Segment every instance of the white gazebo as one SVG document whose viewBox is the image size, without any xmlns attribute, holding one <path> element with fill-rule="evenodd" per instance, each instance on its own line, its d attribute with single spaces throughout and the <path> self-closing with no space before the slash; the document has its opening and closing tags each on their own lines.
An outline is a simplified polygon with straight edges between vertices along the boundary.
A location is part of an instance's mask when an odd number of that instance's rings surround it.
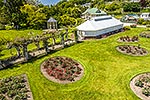
<svg viewBox="0 0 150 100">
<path fill-rule="evenodd" d="M 53 18 L 51 17 L 47 22 L 47 28 L 50 29 L 57 29 L 57 21 Z"/>
<path fill-rule="evenodd" d="M 120 31 L 123 27 L 123 23 L 118 20 L 115 18 L 111 16 L 99 16 L 101 17 L 96 17 L 86 21 L 87 22 L 82 23 L 81 25 L 77 26 L 78 32 L 79 37 L 82 39 L 88 37 L 99 37 L 106 34 L 110 34 Z"/>
</svg>

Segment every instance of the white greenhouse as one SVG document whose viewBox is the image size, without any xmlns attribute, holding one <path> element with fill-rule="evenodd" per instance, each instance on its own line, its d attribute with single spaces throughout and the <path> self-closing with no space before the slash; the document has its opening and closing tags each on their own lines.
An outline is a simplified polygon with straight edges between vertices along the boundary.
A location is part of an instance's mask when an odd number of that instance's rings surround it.
<svg viewBox="0 0 150 100">
<path fill-rule="evenodd" d="M 86 21 L 87 22 L 82 23 L 81 25 L 77 26 L 78 32 L 79 37 L 82 39 L 86 38 L 87 37 L 95 37 L 97 38 L 103 36 L 101 35 L 111 34 L 115 34 L 113 33 L 121 31 L 123 27 L 123 23 L 118 20 L 115 18 L 111 16 L 99 16 L 101 17 L 96 17 Z"/>
</svg>

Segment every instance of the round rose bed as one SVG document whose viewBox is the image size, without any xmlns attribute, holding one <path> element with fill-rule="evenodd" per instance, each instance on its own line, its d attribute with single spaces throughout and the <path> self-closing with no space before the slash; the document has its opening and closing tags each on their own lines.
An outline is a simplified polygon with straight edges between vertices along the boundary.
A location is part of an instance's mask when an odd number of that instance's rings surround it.
<svg viewBox="0 0 150 100">
<path fill-rule="evenodd" d="M 123 36 L 119 38 L 118 41 L 121 42 L 138 42 L 139 40 L 138 36 L 128 37 L 130 36 Z"/>
<path fill-rule="evenodd" d="M 150 38 L 150 31 L 147 31 L 140 33 L 139 36 L 147 38 Z"/>
<path fill-rule="evenodd" d="M 82 66 L 82 65 L 70 58 L 66 57 L 52 57 L 54 58 L 50 58 L 42 63 L 41 66 L 41 71 L 46 78 L 54 82 L 55 82 L 63 84 L 71 83 L 81 79 L 81 78 L 83 75 L 84 70 Z"/>
<path fill-rule="evenodd" d="M 126 54 L 134 56 L 143 56 L 148 54 L 148 51 L 143 48 L 142 48 L 139 46 L 125 45 L 120 45 L 122 46 L 118 46 L 116 49 L 120 52 L 124 54 Z"/>
<path fill-rule="evenodd" d="M 150 73 L 146 73 L 138 75 L 132 79 L 130 83 L 130 87 L 135 94 L 140 98 L 143 100 L 150 100 Z"/>
</svg>

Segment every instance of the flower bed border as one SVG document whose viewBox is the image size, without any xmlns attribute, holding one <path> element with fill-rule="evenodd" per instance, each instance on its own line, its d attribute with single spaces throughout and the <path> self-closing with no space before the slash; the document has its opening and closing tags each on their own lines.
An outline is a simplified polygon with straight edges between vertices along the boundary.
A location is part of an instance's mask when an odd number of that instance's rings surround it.
<svg viewBox="0 0 150 100">
<path fill-rule="evenodd" d="M 79 74 L 79 76 L 75 78 L 74 77 L 75 81 L 70 81 L 66 80 L 62 81 L 58 79 L 56 79 L 53 77 L 52 77 L 49 75 L 48 74 L 46 71 L 47 70 L 43 68 L 44 66 L 43 67 L 44 62 L 50 59 L 49 57 L 47 60 L 46 58 L 46 60 L 42 62 L 41 66 L 40 67 L 42 68 L 40 68 L 43 75 L 49 80 L 56 83 L 63 84 L 73 83 L 79 80 L 83 77 L 84 73 L 84 69 L 82 65 L 78 62 L 75 60 L 71 58 L 71 59 L 79 64 L 79 66 L 77 66 L 83 70 L 81 70 L 81 74 Z M 63 56 L 56 56 L 54 57 L 51 58 L 60 57 L 65 57 Z M 70 57 L 66 57 L 64 58 L 68 58 Z"/>
<path fill-rule="evenodd" d="M 150 73 L 148 72 L 144 73 L 142 73 L 135 76 L 131 79 L 130 83 L 130 87 L 131 89 L 135 94 L 137 96 L 141 99 L 144 100 L 150 100 L 150 96 L 148 97 L 143 94 L 142 93 L 142 88 L 135 86 L 135 81 L 141 77 L 142 75 L 146 75 L 149 74 L 150 76 Z"/>
<path fill-rule="evenodd" d="M 123 54 L 129 55 L 132 56 L 144 56 L 148 55 L 149 52 L 144 48 L 143 49 L 147 52 L 141 55 L 139 55 L 128 53 L 125 52 L 127 51 L 123 51 L 118 48 L 121 46 L 128 46 L 126 45 L 120 45 L 116 47 L 116 50 Z M 133 45 L 128 45 L 131 46 L 135 46 Z"/>
<path fill-rule="evenodd" d="M 137 36 L 130 37 L 128 36 L 123 36 L 121 37 L 120 37 L 116 40 L 119 42 L 130 43 L 134 43 L 139 42 L 139 37 Z M 121 40 L 121 38 L 125 39 L 123 38 L 128 38 L 130 40 Z M 133 39 L 138 38 L 135 40 Z"/>
</svg>

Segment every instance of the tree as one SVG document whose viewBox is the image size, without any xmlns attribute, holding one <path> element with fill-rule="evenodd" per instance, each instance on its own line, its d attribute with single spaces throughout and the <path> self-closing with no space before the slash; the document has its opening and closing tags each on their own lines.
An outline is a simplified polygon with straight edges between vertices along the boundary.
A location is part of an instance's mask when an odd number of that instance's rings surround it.
<svg viewBox="0 0 150 100">
<path fill-rule="evenodd" d="M 20 10 L 20 6 L 23 6 L 23 3 L 26 1 L 22 0 L 12 0 L 14 1 L 10 0 L 4 0 L 4 4 L 2 8 L 4 9 L 2 11 L 4 15 L 6 20 L 8 20 L 8 23 L 11 24 L 13 23 L 16 29 L 17 27 L 18 29 L 18 27 L 22 20 L 23 20 L 21 11 Z"/>
<path fill-rule="evenodd" d="M 140 4 L 138 3 L 132 2 L 130 3 L 125 3 L 123 4 L 123 8 L 124 12 L 139 12 L 140 10 Z"/>
<path fill-rule="evenodd" d="M 76 21 L 75 18 L 68 16 L 70 15 L 64 14 L 66 15 L 60 16 L 60 19 L 59 24 L 62 26 L 75 25 Z"/>
<path fill-rule="evenodd" d="M 140 4 L 142 8 L 147 7 L 149 7 L 150 5 L 150 0 L 140 0 Z"/>
<path fill-rule="evenodd" d="M 113 4 L 107 4 L 105 8 L 107 11 L 114 11 L 121 8 L 120 4 L 116 2 L 111 3 Z"/>
<path fill-rule="evenodd" d="M 31 28 L 38 29 L 43 28 L 44 25 L 45 27 L 46 19 L 46 15 L 42 12 L 43 8 L 39 8 L 33 5 L 25 4 L 27 5 L 22 6 L 21 8 L 21 12 L 27 15 L 26 20 L 28 22 L 25 23 L 27 27 L 29 26 Z"/>
</svg>

